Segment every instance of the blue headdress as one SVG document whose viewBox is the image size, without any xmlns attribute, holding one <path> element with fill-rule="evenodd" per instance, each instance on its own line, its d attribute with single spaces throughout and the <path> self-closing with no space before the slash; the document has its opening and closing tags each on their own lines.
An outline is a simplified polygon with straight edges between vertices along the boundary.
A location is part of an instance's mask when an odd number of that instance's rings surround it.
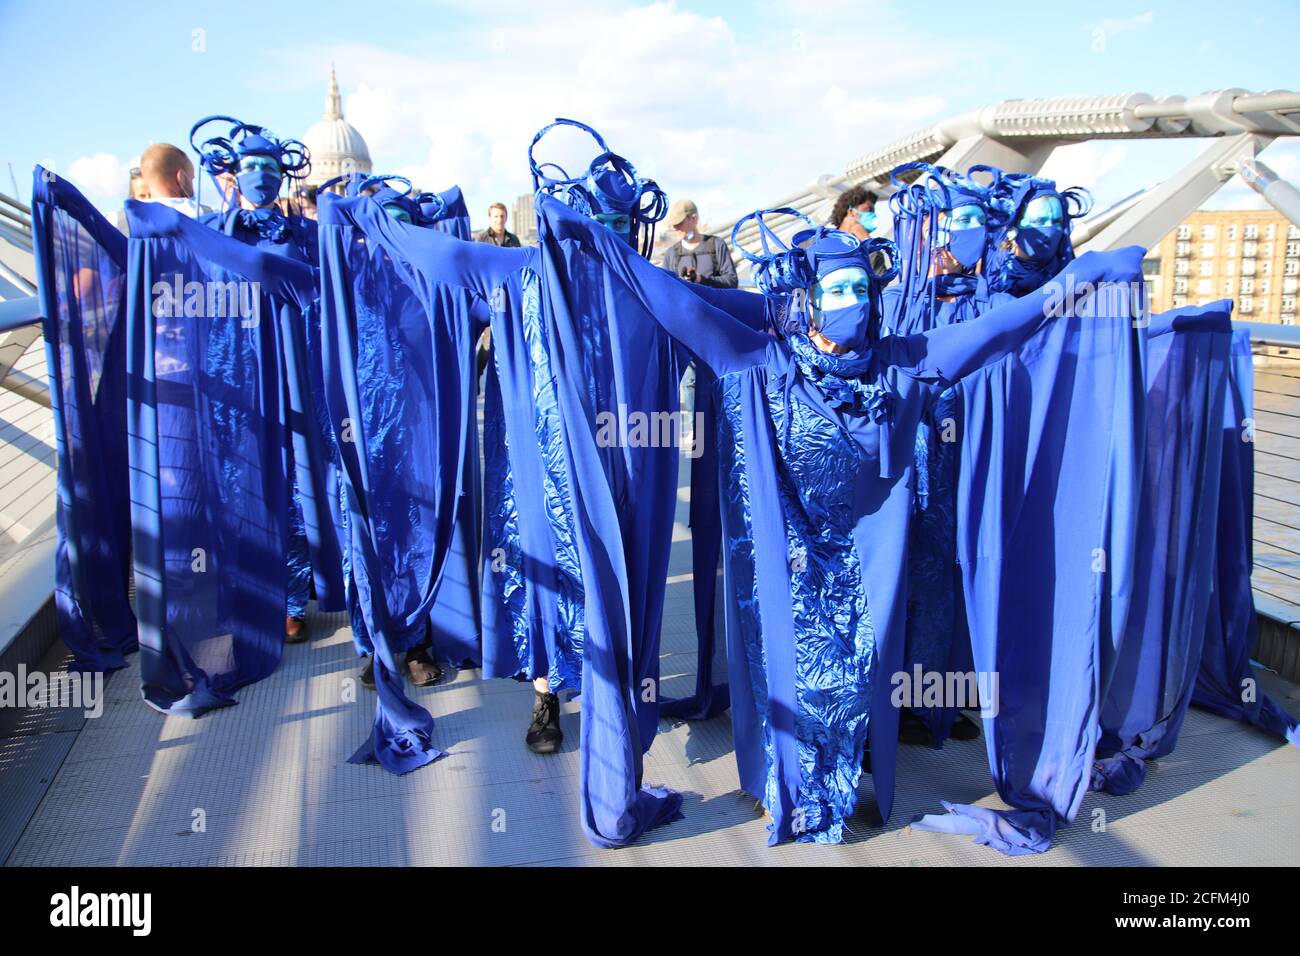
<svg viewBox="0 0 1300 956">
<path fill-rule="evenodd" d="M 1026 174 L 1009 174 L 997 171 L 990 190 L 991 200 L 1005 220 L 991 236 L 985 271 L 992 291 L 1023 295 L 1038 288 L 1076 256 L 1070 237 L 1070 223 L 1091 211 L 1093 203 L 1091 193 L 1079 186 L 1060 191 L 1054 181 Z M 1017 226 L 1031 201 L 1045 196 L 1060 199 L 1065 217 L 1064 229 L 1059 230 Z M 1024 258 L 1017 254 L 1017 248 L 1025 254 Z"/>
<path fill-rule="evenodd" d="M 647 258 L 653 248 L 654 225 L 666 216 L 668 207 L 667 196 L 653 180 L 643 179 L 629 160 L 612 152 L 598 132 L 580 121 L 558 118 L 537 132 L 529 148 L 529 159 L 535 193 L 547 194 L 559 199 L 579 214 L 604 221 L 621 233 L 618 221 L 625 217 L 629 242 Z M 586 132 L 594 139 L 600 151 L 581 175 L 573 176 L 555 162 L 537 162 L 533 152 L 541 139 L 556 126 L 571 126 Z"/>
<path fill-rule="evenodd" d="M 448 211 L 444 199 L 439 194 L 430 192 L 415 193 L 410 179 L 396 175 L 371 175 L 360 173 L 348 173 L 333 178 L 320 186 L 318 190 L 323 191 L 342 183 L 346 197 L 355 197 L 368 194 L 391 215 L 421 227 L 428 227 L 444 218 Z"/>
<path fill-rule="evenodd" d="M 209 173 L 222 196 L 223 210 L 229 197 L 216 178 L 223 174 L 235 175 L 240 191 L 257 205 L 263 205 L 278 194 L 282 178 L 303 179 L 310 171 L 310 154 L 306 146 L 298 140 L 279 139 L 265 127 L 246 123 L 229 116 L 215 115 L 206 117 L 195 123 L 190 132 L 190 144 L 198 159 L 198 165 Z M 273 159 L 280 169 L 278 174 L 268 170 L 256 173 L 240 172 L 241 161 L 254 155 Z M 226 135 L 215 135 L 199 143 L 197 139 L 200 129 L 212 123 L 231 123 Z"/>
<path fill-rule="evenodd" d="M 899 251 L 891 239 L 875 238 L 861 241 L 851 234 L 825 225 L 817 225 L 800 212 L 790 207 L 756 210 L 737 221 L 732 231 L 731 242 L 750 263 L 755 283 L 766 299 L 769 327 L 786 334 L 807 334 L 812 316 L 811 289 L 821 278 L 840 269 L 861 267 L 869 276 L 872 316 L 871 338 L 875 337 L 881 313 L 880 291 L 899 271 Z M 794 216 L 807 225 L 792 235 L 790 245 L 781 239 L 767 222 L 767 216 Z M 761 251 L 749 251 L 739 242 L 739 232 L 751 219 L 757 226 Z"/>
<path fill-rule="evenodd" d="M 891 172 L 891 181 L 896 190 L 890 197 L 896 236 L 902 258 L 902 295 L 906 303 L 914 302 L 928 292 L 933 310 L 935 297 L 942 294 L 959 294 L 974 290 L 975 278 L 969 275 L 938 276 L 930 282 L 930 272 L 940 251 L 946 249 L 964 266 L 971 269 L 979 265 L 987 248 L 988 231 L 1002 226 L 1004 213 L 991 203 L 990 187 L 953 170 L 923 162 L 902 164 Z M 972 203 L 985 211 L 986 227 L 955 232 L 944 229 L 940 215 Z M 971 172 L 991 171 L 991 167 L 972 167 Z M 913 171 L 918 174 L 907 183 L 902 178 Z"/>
</svg>

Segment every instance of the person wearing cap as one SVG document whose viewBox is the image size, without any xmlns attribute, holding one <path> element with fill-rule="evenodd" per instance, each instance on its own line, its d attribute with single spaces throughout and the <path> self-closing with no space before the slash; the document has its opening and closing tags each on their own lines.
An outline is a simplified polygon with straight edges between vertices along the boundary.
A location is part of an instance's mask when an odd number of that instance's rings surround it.
<svg viewBox="0 0 1300 956">
<path fill-rule="evenodd" d="M 688 281 L 717 288 L 737 288 L 738 280 L 734 264 L 726 241 L 720 237 L 702 234 L 699 230 L 698 208 L 692 200 L 680 199 L 671 204 L 667 218 L 667 222 L 680 239 L 666 253 L 663 262 L 663 269 Z"/>
</svg>

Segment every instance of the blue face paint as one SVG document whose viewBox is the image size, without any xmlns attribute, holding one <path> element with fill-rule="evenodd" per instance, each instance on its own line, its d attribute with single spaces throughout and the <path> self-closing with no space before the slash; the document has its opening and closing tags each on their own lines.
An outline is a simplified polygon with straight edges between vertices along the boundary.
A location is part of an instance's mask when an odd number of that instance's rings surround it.
<svg viewBox="0 0 1300 956">
<path fill-rule="evenodd" d="M 871 281 L 866 269 L 859 267 L 847 267 L 830 272 L 813 286 L 814 320 L 817 332 L 837 345 L 859 353 L 866 348 L 872 315 L 871 300 Z"/>
<path fill-rule="evenodd" d="M 877 223 L 877 215 L 872 209 L 871 211 L 859 211 L 857 215 L 857 219 L 859 223 L 866 232 L 871 233 L 876 229 Z"/>
<path fill-rule="evenodd" d="M 606 213 L 598 212 L 592 215 L 595 220 L 601 223 L 628 242 L 632 243 L 631 226 L 631 218 L 629 214 L 620 212 Z"/>
<path fill-rule="evenodd" d="M 1060 198 L 1044 194 L 1030 201 L 1017 225 L 1016 241 L 1019 252 L 1026 259 L 1038 261 L 1049 259 L 1056 255 L 1064 235 L 1064 211 Z"/>
<path fill-rule="evenodd" d="M 982 207 L 973 203 L 956 206 L 942 219 L 939 234 L 939 244 L 946 247 L 956 261 L 966 269 L 972 269 L 979 263 L 983 255 L 987 239 L 986 215 Z"/>
<path fill-rule="evenodd" d="M 399 205 L 395 203 L 387 203 L 382 207 L 387 214 L 396 220 L 407 223 L 412 223 L 413 219 L 410 213 Z"/>
</svg>

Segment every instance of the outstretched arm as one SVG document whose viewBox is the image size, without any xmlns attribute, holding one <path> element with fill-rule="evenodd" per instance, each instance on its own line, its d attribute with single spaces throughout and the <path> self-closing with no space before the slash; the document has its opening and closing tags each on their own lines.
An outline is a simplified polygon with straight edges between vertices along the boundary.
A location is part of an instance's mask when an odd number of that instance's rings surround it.
<svg viewBox="0 0 1300 956">
<path fill-rule="evenodd" d="M 718 375 L 761 364 L 771 340 L 760 324 L 753 326 L 753 310 L 762 310 L 762 298 L 728 290 L 701 289 L 663 271 L 638 255 L 629 245 L 604 226 L 573 213 L 557 201 L 542 196 L 540 208 L 549 234 L 542 241 L 559 240 L 599 259 L 618 286 L 618 293 L 631 299 L 670 336 Z"/>
<path fill-rule="evenodd" d="M 975 320 L 906 336 L 890 336 L 881 340 L 886 362 L 908 368 L 951 384 L 1012 352 L 1049 321 L 1070 314 L 1080 303 L 1107 283 L 1121 291 L 1114 301 L 1125 304 L 1134 301 L 1129 291 L 1142 289 L 1141 261 L 1146 251 L 1137 245 L 1106 252 L 1088 252 L 1073 261 L 1038 291 L 999 306 Z M 1074 301 L 1065 301 L 1068 293 Z M 1126 318 L 1136 319 L 1136 313 Z"/>
</svg>

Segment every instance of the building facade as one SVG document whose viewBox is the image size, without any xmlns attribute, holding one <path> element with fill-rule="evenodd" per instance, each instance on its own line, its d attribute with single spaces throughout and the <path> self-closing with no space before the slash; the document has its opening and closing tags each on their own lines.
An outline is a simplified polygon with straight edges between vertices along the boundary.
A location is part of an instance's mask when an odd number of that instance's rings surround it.
<svg viewBox="0 0 1300 956">
<path fill-rule="evenodd" d="M 1295 325 L 1298 289 L 1300 285 L 1300 229 L 1275 210 L 1196 211 L 1151 249 L 1144 263 L 1149 308 L 1153 312 L 1229 298 L 1235 300 L 1234 320 Z"/>
</svg>

